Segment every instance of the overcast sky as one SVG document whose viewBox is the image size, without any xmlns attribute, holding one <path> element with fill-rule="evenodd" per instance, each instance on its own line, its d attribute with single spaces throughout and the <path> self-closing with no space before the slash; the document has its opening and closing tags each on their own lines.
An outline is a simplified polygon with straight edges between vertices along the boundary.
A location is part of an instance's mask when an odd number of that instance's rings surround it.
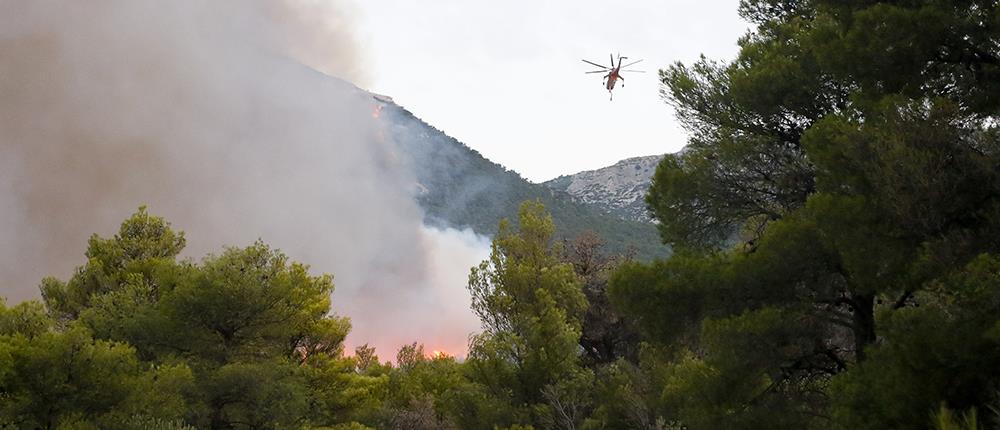
<svg viewBox="0 0 1000 430">
<path fill-rule="evenodd" d="M 715 59 L 731 59 L 737 54 L 736 40 L 749 28 L 737 15 L 738 0 L 664 0 L 614 1 L 576 0 L 554 1 L 528 0 L 487 1 L 483 0 L 356 0 L 358 31 L 369 70 L 366 89 L 388 95 L 421 118 L 490 158 L 535 182 L 611 164 L 624 158 L 678 151 L 686 140 L 669 107 L 660 99 L 657 71 L 678 60 L 689 64 L 702 54 Z M 627 74 L 625 88 L 617 87 L 611 102 L 598 74 L 583 74 L 594 69 L 579 60 L 607 63 L 610 52 L 644 60 L 633 68 L 648 72 Z"/>
</svg>

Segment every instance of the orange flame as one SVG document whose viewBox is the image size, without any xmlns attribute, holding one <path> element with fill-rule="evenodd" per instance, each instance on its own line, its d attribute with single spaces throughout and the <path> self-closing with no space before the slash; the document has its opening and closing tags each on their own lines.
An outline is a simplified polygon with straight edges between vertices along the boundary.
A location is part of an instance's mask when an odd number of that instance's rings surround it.
<svg viewBox="0 0 1000 430">
<path fill-rule="evenodd" d="M 379 119 L 382 110 L 384 106 L 385 105 L 375 105 L 372 113 L 372 117 L 375 119 Z"/>
</svg>

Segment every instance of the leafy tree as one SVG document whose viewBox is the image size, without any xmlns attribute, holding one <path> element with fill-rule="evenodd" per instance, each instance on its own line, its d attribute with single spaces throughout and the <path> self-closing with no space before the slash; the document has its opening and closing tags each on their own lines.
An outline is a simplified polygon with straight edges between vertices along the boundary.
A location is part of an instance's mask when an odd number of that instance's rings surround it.
<svg viewBox="0 0 1000 430">
<path fill-rule="evenodd" d="M 472 270 L 469 280 L 473 311 L 481 318 L 484 332 L 472 338 L 467 366 L 472 379 L 486 387 L 492 396 L 511 406 L 511 419 L 508 423 L 554 423 L 554 410 L 547 405 L 546 393 L 561 382 L 586 380 L 586 370 L 579 365 L 578 343 L 584 314 L 587 305 L 580 281 L 570 264 L 559 262 L 559 247 L 553 244 L 553 222 L 540 203 L 528 201 L 522 204 L 519 214 L 519 229 L 514 232 L 506 221 L 501 222 L 499 231 L 493 242 L 490 258 Z"/>
<path fill-rule="evenodd" d="M 927 306 L 928 294 L 983 253 L 995 254 L 1000 246 L 1000 185 L 997 122 L 1000 24 L 996 2 L 956 1 L 875 2 L 744 0 L 739 10 L 756 28 L 740 40 L 740 55 L 729 64 L 703 59 L 691 66 L 676 64 L 661 73 L 665 95 L 692 136 L 687 149 L 660 164 L 646 201 L 659 221 L 660 236 L 678 252 L 666 262 L 626 265 L 613 277 L 609 290 L 613 302 L 635 317 L 650 339 L 671 352 L 661 407 L 664 413 L 692 428 L 826 428 L 832 425 L 907 428 L 926 426 L 928 414 L 943 400 L 955 408 L 983 407 L 990 399 L 978 385 L 996 381 L 988 371 L 968 375 L 969 398 L 951 394 L 936 383 L 894 391 L 893 375 L 908 375 L 918 350 L 956 351 L 956 355 L 925 368 L 983 365 L 974 353 L 957 353 L 983 344 L 975 330 L 967 336 L 935 337 L 933 327 L 954 327 Z M 955 289 L 943 289 L 932 301 L 959 300 Z M 967 301 L 961 313 L 976 314 L 988 304 Z M 885 378 L 885 390 L 872 390 L 868 384 Z"/>
<path fill-rule="evenodd" d="M 640 353 L 642 361 L 638 364 L 622 359 L 597 369 L 593 390 L 595 409 L 582 428 L 589 429 L 624 429 L 663 430 L 669 428 L 667 422 L 662 416 L 660 396 L 664 382 L 663 371 L 667 360 L 655 356 L 659 351 L 646 345 Z"/>
<path fill-rule="evenodd" d="M 0 427 L 5 428 L 118 428 L 120 423 L 133 419 L 151 419 L 176 420 L 184 417 L 188 407 L 184 397 L 190 389 L 194 379 L 190 369 L 183 365 L 166 365 L 149 368 L 138 361 L 134 349 L 125 344 L 93 339 L 86 328 L 75 324 L 63 332 L 10 331 L 0 335 L 0 406 Z"/>
<path fill-rule="evenodd" d="M 609 364 L 620 358 L 626 358 L 633 361 L 637 360 L 639 337 L 633 322 L 625 316 L 613 309 L 607 295 L 607 286 L 610 275 L 623 261 L 630 261 L 630 256 L 613 257 L 605 253 L 603 240 L 594 232 L 588 231 L 569 241 L 564 241 L 562 261 L 572 265 L 573 269 L 583 282 L 583 289 L 588 305 L 583 321 L 580 344 L 585 354 L 585 363 L 590 367 Z"/>
<path fill-rule="evenodd" d="M 306 266 L 288 262 L 288 257 L 258 242 L 244 249 L 230 248 L 220 255 L 207 257 L 200 268 L 179 284 L 162 301 L 163 311 L 185 334 L 181 348 L 198 358 L 221 364 L 241 360 L 252 360 L 256 357 L 276 357 L 295 358 L 324 348 L 335 353 L 350 326 L 343 321 L 325 319 L 331 305 L 329 296 L 333 289 L 332 277 L 325 275 L 315 277 L 309 275 Z"/>
<path fill-rule="evenodd" d="M 445 355 L 427 356 L 421 344 L 414 343 L 402 346 L 397 355 L 396 366 L 390 373 L 387 418 L 386 427 L 397 429 L 439 429 L 458 428 L 457 420 L 467 419 L 472 412 L 464 407 L 469 399 L 467 393 L 472 390 L 472 382 L 466 378 L 461 364 L 453 357 Z"/>
<path fill-rule="evenodd" d="M 144 206 L 122 223 L 118 234 L 107 240 L 94 234 L 89 240 L 86 254 L 87 262 L 66 284 L 54 278 L 43 279 L 41 291 L 46 305 L 57 319 L 64 321 L 77 318 L 83 310 L 91 305 L 91 300 L 104 294 L 117 291 L 127 285 L 143 285 L 155 299 L 160 286 L 154 281 L 154 273 L 162 269 L 164 265 L 171 266 L 186 243 L 183 233 L 174 232 L 163 218 L 149 215 Z"/>
<path fill-rule="evenodd" d="M 383 374 L 385 370 L 388 366 L 380 363 L 374 347 L 372 347 L 367 344 L 364 344 L 355 348 L 354 360 L 356 371 L 361 374 L 372 375 L 376 375 Z"/>
<path fill-rule="evenodd" d="M 376 423 L 388 391 L 388 376 L 374 365 L 365 370 L 358 367 L 356 358 L 326 355 L 312 355 L 306 365 L 300 369 L 305 375 L 310 422 L 320 424 Z"/>
<path fill-rule="evenodd" d="M 999 401 L 996 384 L 1000 377 L 995 365 L 1000 359 L 997 346 L 1000 339 L 1000 259 L 992 255 L 981 255 L 960 271 L 935 282 L 914 297 L 920 307 L 912 306 L 884 315 L 883 346 L 875 349 L 867 360 L 834 380 L 834 412 L 850 428 L 916 428 L 926 424 L 926 416 L 911 411 L 936 411 L 942 404 L 953 410 L 988 410 Z"/>
<path fill-rule="evenodd" d="M 177 418 L 201 428 L 295 428 L 376 421 L 388 377 L 358 373 L 354 360 L 343 356 L 342 343 L 351 326 L 348 320 L 330 314 L 331 275 L 310 276 L 308 268 L 260 242 L 244 248 L 231 248 L 196 263 L 175 260 L 184 244 L 184 234 L 174 232 L 166 221 L 139 209 L 112 239 L 90 238 L 86 263 L 66 283 L 49 278 L 42 285 L 46 306 L 55 320 L 50 322 L 37 304 L 0 309 L 0 329 L 20 331 L 14 351 L 29 351 L 30 343 L 71 341 L 105 355 L 121 356 L 98 364 L 109 373 L 103 383 L 86 386 L 104 393 L 90 397 L 120 399 L 99 404 L 80 400 L 68 415 L 51 418 L 78 426 L 111 422 L 124 423 L 145 405 L 157 405 L 149 419 L 161 419 L 168 428 Z M 58 406 L 40 383 L 21 388 L 27 403 Z M 58 396 L 74 402 L 72 392 Z M 148 394 L 134 395 L 141 386 Z M 61 370 L 75 375 L 77 369 Z"/>
<path fill-rule="evenodd" d="M 20 335 L 28 338 L 32 338 L 41 335 L 50 331 L 53 325 L 53 321 L 49 318 L 43 304 L 37 301 L 26 301 L 12 307 L 8 307 L 4 298 L 0 296 L 0 335 L 11 336 Z"/>
<path fill-rule="evenodd" d="M 412 399 L 405 408 L 394 410 L 388 424 L 388 428 L 401 430 L 405 429 L 420 430 L 442 430 L 455 429 L 454 424 L 440 417 L 435 409 L 433 400 L 428 397 L 422 400 Z"/>
</svg>

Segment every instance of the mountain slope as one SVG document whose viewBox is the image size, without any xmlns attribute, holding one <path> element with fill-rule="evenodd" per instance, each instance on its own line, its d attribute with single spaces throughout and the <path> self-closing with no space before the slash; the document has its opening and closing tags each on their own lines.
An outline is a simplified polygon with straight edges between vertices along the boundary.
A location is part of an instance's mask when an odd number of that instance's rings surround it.
<svg viewBox="0 0 1000 430">
<path fill-rule="evenodd" d="M 551 189 L 571 195 L 575 201 L 595 207 L 603 213 L 617 217 L 623 220 L 648 223 L 652 220 L 646 208 L 645 197 L 657 165 L 662 159 L 663 155 L 654 155 L 626 159 L 604 168 L 562 176 L 543 183 Z"/>
<path fill-rule="evenodd" d="M 619 253 L 634 252 L 637 258 L 646 259 L 665 255 L 668 251 L 660 242 L 655 227 L 652 223 L 621 219 L 602 212 L 598 207 L 576 200 L 568 193 L 539 184 L 533 184 L 514 172 L 485 158 L 481 154 L 424 122 L 386 97 L 376 95 L 377 113 L 386 137 L 392 139 L 399 149 L 400 161 L 415 174 L 417 200 L 425 211 L 427 224 L 461 228 L 470 228 L 480 234 L 493 235 L 501 218 L 516 220 L 518 205 L 525 200 L 540 200 L 552 214 L 560 237 L 570 238 L 588 230 L 596 231 L 606 242 L 608 251 Z"/>
</svg>

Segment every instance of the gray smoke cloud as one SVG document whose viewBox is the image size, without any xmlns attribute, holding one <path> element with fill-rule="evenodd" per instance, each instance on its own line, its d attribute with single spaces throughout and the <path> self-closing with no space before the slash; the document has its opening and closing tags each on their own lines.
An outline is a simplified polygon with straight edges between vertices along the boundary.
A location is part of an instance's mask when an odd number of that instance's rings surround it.
<svg viewBox="0 0 1000 430">
<path fill-rule="evenodd" d="M 142 203 L 188 234 L 187 255 L 198 258 L 225 245 L 242 246 L 260 238 L 319 271 L 335 274 L 334 308 L 353 319 L 352 343 L 373 342 L 385 357 L 399 344 L 415 340 L 427 342 L 430 348 L 452 350 L 464 348 L 466 335 L 476 327 L 463 286 L 469 268 L 486 254 L 484 240 L 470 233 L 423 228 L 422 214 L 410 195 L 413 179 L 398 162 L 390 142 L 379 139 L 370 96 L 333 76 L 364 85 L 364 63 L 351 32 L 351 10 L 337 1 L 215 0 L 96 0 L 90 1 L 0 0 L 0 197 L 0 293 L 15 302 L 37 296 L 38 281 L 47 274 L 66 278 L 82 261 L 87 237 L 94 232 L 107 236 Z"/>
</svg>

